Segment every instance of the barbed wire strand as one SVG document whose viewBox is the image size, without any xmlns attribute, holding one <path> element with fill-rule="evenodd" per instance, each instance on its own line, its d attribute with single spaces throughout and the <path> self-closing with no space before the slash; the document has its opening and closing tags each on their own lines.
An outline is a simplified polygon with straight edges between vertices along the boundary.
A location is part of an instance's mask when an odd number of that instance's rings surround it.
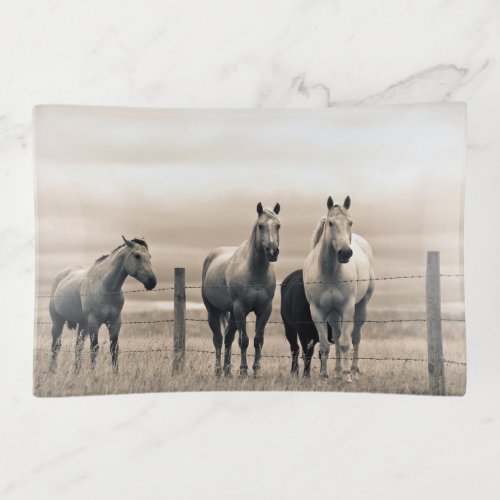
<svg viewBox="0 0 500 500">
<path fill-rule="evenodd" d="M 103 325 L 108 326 L 143 324 L 151 324 L 174 323 L 175 319 L 162 319 L 158 320 L 126 321 L 119 323 L 103 323 Z M 377 320 L 365 320 L 364 323 L 379 324 L 386 324 L 419 322 L 427 322 L 427 319 L 421 318 L 411 318 L 409 319 L 399 319 Z M 294 322 L 290 322 L 290 326 L 304 324 L 316 324 L 320 323 L 324 324 L 328 324 L 328 322 L 302 321 L 298 321 Z M 185 322 L 196 322 L 207 323 L 209 319 L 203 318 L 185 318 Z M 465 319 L 461 318 L 441 318 L 441 322 L 465 322 Z M 49 321 L 39 321 L 34 324 L 43 325 L 52 325 L 53 323 Z M 284 321 L 269 321 L 265 324 L 276 324 L 281 325 Z M 255 324 L 256 320 L 246 320 L 244 324 Z M 356 323 L 356 320 L 343 320 L 342 323 Z"/>
<path fill-rule="evenodd" d="M 378 320 L 365 320 L 364 323 L 386 324 L 391 323 L 421 322 L 426 322 L 427 319 L 414 318 L 416 319 L 400 319 Z M 295 325 L 304 324 L 316 324 L 320 323 L 324 324 L 328 324 L 327 320 L 324 322 L 304 321 L 289 322 L 291 326 Z M 446 322 L 465 322 L 465 319 L 441 318 L 441 321 Z M 199 318 L 186 318 L 185 321 L 196 322 L 207 322 L 207 319 Z M 283 324 L 283 321 L 269 321 L 265 324 Z M 356 320 L 343 320 L 342 323 L 356 323 Z M 254 324 L 257 322 L 254 320 L 246 320 L 245 323 L 248 324 Z"/>
<path fill-rule="evenodd" d="M 381 281 L 387 281 L 405 279 L 421 279 L 426 278 L 426 275 L 418 274 L 420 275 L 411 275 L 391 276 L 359 279 L 324 281 L 316 281 L 295 283 L 291 285 L 294 286 L 309 284 L 325 284 L 348 283 L 358 282 Z M 169 286 L 150 290 L 142 289 L 126 290 L 114 292 L 104 292 L 84 294 L 78 294 L 81 296 L 101 296 L 122 294 L 145 293 L 154 293 L 166 291 L 171 291 L 175 290 L 175 286 Z M 213 289 L 228 288 L 228 285 L 212 286 L 203 286 L 200 284 L 187 284 L 184 289 Z M 267 285 L 257 284 L 250 284 L 246 285 L 238 285 L 238 288 L 261 288 Z M 464 277 L 464 274 L 440 274 L 440 277 L 446 278 L 457 277 Z M 36 298 L 51 298 L 52 294 L 38 294 Z M 70 294 L 57 294 L 53 297 L 64 297 L 71 296 Z M 287 286 L 287 283 L 277 283 L 276 286 Z"/>
<path fill-rule="evenodd" d="M 102 325 L 109 326 L 129 325 L 138 324 L 149 324 L 168 323 L 172 323 L 176 320 L 172 319 L 162 319 L 160 320 L 155 320 L 133 321 L 127 321 L 119 323 L 102 323 Z M 49 321 L 38 321 L 40 322 L 36 322 L 36 324 L 41 325 L 52 325 L 53 323 Z"/>
<path fill-rule="evenodd" d="M 411 362 L 428 362 L 428 359 L 422 358 L 400 357 L 381 357 L 359 356 L 357 360 L 378 361 L 388 361 Z M 119 350 L 119 354 L 126 353 L 141 353 L 146 354 L 158 352 L 179 352 L 172 348 L 166 347 L 164 348 L 156 348 L 149 350 Z M 215 351 L 203 349 L 186 348 L 185 352 L 214 355 Z M 262 354 L 260 358 L 281 359 L 291 360 L 291 355 L 270 355 Z M 447 364 L 466 366 L 466 362 L 461 361 L 444 359 L 443 362 Z M 50 353 L 51 349 L 39 348 L 35 350 L 34 356 L 39 356 L 41 351 Z M 302 359 L 320 360 L 320 358 L 316 356 L 308 357 L 302 355 Z M 73 351 L 69 349 L 60 349 L 58 352 L 72 353 Z M 235 352 L 231 355 L 241 357 L 241 353 Z M 255 357 L 255 354 L 247 353 L 247 357 Z"/>
</svg>

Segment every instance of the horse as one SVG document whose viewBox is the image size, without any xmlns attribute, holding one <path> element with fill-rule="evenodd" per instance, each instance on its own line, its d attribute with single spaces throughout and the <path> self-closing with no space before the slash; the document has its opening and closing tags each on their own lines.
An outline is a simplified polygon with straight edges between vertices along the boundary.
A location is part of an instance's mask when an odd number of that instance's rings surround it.
<svg viewBox="0 0 500 500">
<path fill-rule="evenodd" d="M 343 376 L 345 382 L 349 383 L 359 376 L 358 360 L 361 329 L 367 317 L 367 305 L 374 291 L 374 273 L 372 249 L 366 240 L 360 236 L 352 233 L 352 221 L 349 211 L 351 200 L 348 195 L 342 206 L 335 204 L 331 196 L 327 200 L 327 214 L 319 222 L 313 236 L 313 246 L 304 263 L 304 286 L 306 298 L 310 305 L 311 315 L 317 329 L 319 338 L 321 363 L 320 376 L 324 379 L 328 378 L 327 363 L 330 348 L 327 325 L 330 325 L 333 331 L 336 351 L 335 380 L 341 380 Z M 352 363 L 349 368 L 350 354 L 350 340 L 353 345 Z M 351 339 L 349 333 L 352 322 Z"/>
<path fill-rule="evenodd" d="M 202 278 L 202 296 L 208 315 L 208 322 L 213 334 L 216 361 L 215 374 L 221 376 L 221 353 L 223 337 L 221 331 L 221 325 L 225 327 L 224 338 L 225 351 L 224 360 L 224 375 L 231 376 L 231 348 L 237 329 L 239 333 L 239 344 L 241 352 L 240 376 L 246 377 L 248 368 L 247 361 L 247 350 L 249 343 L 246 325 L 246 317 L 251 312 L 255 312 L 256 320 L 254 343 L 255 355 L 253 366 L 254 377 L 260 368 L 261 353 L 264 340 L 264 330 L 272 311 L 272 302 L 275 293 L 276 279 L 271 263 L 277 261 L 279 253 L 280 205 L 276 203 L 273 210 L 266 208 L 259 202 L 257 206 L 257 220 L 253 226 L 250 238 L 237 247 L 219 247 L 210 252 L 203 263 Z"/>
<path fill-rule="evenodd" d="M 301 344 L 304 364 L 303 377 L 309 377 L 310 373 L 311 360 L 314 353 L 315 346 L 319 341 L 318 332 L 312 318 L 309 304 L 305 294 L 303 274 L 303 270 L 299 269 L 289 274 L 283 281 L 281 285 L 281 316 L 284 324 L 286 337 L 290 345 L 292 356 L 291 374 L 298 375 L 299 339 Z M 327 325 L 328 329 L 328 339 L 330 343 L 334 343 L 330 325 Z"/>
<path fill-rule="evenodd" d="M 52 324 L 52 351 L 50 371 L 55 372 L 58 354 L 61 347 L 61 336 L 65 322 L 69 329 L 77 329 L 75 349 L 75 372 L 79 373 L 81 366 L 81 353 L 86 336 L 89 335 L 91 348 L 91 369 L 95 368 L 98 350 L 98 332 L 101 325 L 105 323 L 109 332 L 112 367 L 114 372 L 118 374 L 118 340 L 121 324 L 121 314 L 124 304 L 124 296 L 121 289 L 127 276 L 132 276 L 143 284 L 147 290 L 152 290 L 158 282 L 151 266 L 151 258 L 147 244 L 144 240 L 136 238 L 129 240 L 122 236 L 124 242 L 110 253 L 99 257 L 90 268 L 69 267 L 62 270 L 56 275 L 52 287 L 49 308 Z"/>
</svg>

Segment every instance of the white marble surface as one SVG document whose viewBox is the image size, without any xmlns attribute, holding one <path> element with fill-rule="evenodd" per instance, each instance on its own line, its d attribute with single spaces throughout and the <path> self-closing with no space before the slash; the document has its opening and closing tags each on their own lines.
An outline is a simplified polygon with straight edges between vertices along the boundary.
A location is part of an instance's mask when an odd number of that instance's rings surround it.
<svg viewBox="0 0 500 500">
<path fill-rule="evenodd" d="M 324 493 L 330 498 L 499 498 L 500 356 L 498 275 L 499 214 L 500 116 L 500 14 L 497 0 L 455 1 L 323 1 L 319 0 L 229 1 L 49 1 L 3 0 L 0 19 L 0 251 L 2 322 L 0 377 L 0 497 L 5 499 L 154 498 L 296 498 Z M 34 289 L 34 236 L 31 110 L 36 103 L 61 103 L 163 107 L 286 107 L 432 101 L 467 101 L 469 117 L 465 258 L 469 372 L 468 395 L 462 399 L 331 394 L 173 394 L 37 400 L 31 396 L 33 299 Z"/>
</svg>

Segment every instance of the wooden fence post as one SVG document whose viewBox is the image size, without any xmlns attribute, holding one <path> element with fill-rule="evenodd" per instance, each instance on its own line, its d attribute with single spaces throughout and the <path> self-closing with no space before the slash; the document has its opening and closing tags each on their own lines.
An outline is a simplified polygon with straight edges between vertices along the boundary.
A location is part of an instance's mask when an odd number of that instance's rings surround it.
<svg viewBox="0 0 500 500">
<path fill-rule="evenodd" d="M 174 355 L 173 359 L 172 372 L 174 375 L 181 372 L 184 368 L 185 354 L 185 344 L 186 326 L 185 319 L 186 303 L 185 280 L 185 268 L 175 268 L 174 273 Z"/>
<path fill-rule="evenodd" d="M 428 365 L 430 393 L 433 395 L 445 395 L 445 383 L 441 319 L 441 303 L 440 280 L 440 256 L 439 252 L 433 251 L 429 251 L 427 255 L 426 286 L 427 333 L 428 349 Z"/>
</svg>

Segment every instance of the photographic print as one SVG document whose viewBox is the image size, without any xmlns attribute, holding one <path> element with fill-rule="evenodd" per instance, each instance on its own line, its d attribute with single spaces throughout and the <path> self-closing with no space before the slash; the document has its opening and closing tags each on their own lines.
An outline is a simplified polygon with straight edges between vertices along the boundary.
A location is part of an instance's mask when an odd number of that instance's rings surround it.
<svg viewBox="0 0 500 500">
<path fill-rule="evenodd" d="M 463 210 L 466 106 L 456 104 L 380 106 L 324 109 L 187 110 L 57 106 L 38 106 L 34 110 L 37 242 L 37 277 L 34 348 L 34 394 L 42 397 L 174 391 L 340 391 L 463 396 L 466 388 L 466 354 L 463 282 Z"/>
</svg>

